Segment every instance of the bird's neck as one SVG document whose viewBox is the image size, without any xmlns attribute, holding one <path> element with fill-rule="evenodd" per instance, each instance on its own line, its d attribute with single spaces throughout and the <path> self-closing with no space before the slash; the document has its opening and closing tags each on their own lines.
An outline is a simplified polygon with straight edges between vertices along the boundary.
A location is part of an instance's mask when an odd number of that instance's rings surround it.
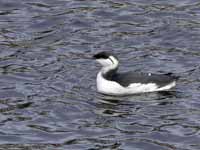
<svg viewBox="0 0 200 150">
<path fill-rule="evenodd" d="M 113 74 L 115 74 L 117 72 L 118 68 L 118 62 L 117 62 L 112 65 L 104 67 L 101 69 L 102 76 L 108 79 L 112 78 Z"/>
</svg>

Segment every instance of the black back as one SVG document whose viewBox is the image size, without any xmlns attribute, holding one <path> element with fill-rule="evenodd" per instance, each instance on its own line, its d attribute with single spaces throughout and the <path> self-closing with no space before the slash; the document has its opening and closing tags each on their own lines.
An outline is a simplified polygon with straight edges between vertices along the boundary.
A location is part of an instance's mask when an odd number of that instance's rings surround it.
<svg viewBox="0 0 200 150">
<path fill-rule="evenodd" d="M 121 85 L 126 87 L 130 85 L 132 83 L 155 83 L 160 87 L 164 86 L 176 80 L 176 77 L 172 76 L 173 75 L 158 74 L 154 74 L 140 73 L 132 72 L 129 72 L 125 73 L 113 73 L 111 77 L 109 76 L 108 80 L 114 81 L 119 83 Z"/>
</svg>

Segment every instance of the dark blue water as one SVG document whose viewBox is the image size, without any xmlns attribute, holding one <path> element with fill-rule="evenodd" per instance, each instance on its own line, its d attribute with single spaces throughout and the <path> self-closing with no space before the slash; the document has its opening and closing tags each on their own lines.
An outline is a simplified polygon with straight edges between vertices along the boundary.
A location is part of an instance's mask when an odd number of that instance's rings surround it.
<svg viewBox="0 0 200 150">
<path fill-rule="evenodd" d="M 22 149 L 97 150 L 108 149 L 131 150 L 200 150 L 200 18 L 200 0 L 183 0 L 179 1 L 169 0 L 112 0 L 108 1 L 102 0 L 93 1 L 71 0 L 39 0 L 35 1 L 21 0 L 0 0 L 0 149 Z M 177 87 L 168 93 L 152 93 L 122 97 L 105 96 L 97 93 L 95 81 L 96 75 L 100 68 L 94 61 L 90 59 L 92 55 L 103 50 L 112 51 L 120 58 L 121 65 L 120 70 L 131 70 L 158 73 L 164 73 L 173 72 L 180 77 Z"/>
</svg>

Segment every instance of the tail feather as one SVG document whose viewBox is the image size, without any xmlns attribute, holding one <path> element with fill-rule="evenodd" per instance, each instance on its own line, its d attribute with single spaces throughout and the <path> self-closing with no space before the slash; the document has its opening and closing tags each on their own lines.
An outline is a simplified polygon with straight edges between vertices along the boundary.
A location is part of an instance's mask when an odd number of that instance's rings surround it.
<svg viewBox="0 0 200 150">
<path fill-rule="evenodd" d="M 173 79 L 177 81 L 180 77 L 181 76 L 177 76 L 172 73 L 168 73 L 164 74 L 164 75 L 172 77 Z"/>
</svg>

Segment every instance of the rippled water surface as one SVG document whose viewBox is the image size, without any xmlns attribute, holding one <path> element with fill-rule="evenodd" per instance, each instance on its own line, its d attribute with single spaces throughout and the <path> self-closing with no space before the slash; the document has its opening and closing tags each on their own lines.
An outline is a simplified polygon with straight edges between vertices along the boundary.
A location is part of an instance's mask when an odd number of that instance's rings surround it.
<svg viewBox="0 0 200 150">
<path fill-rule="evenodd" d="M 0 149 L 55 149 L 64 150 L 68 149 L 93 150 L 107 149 L 132 150 L 199 150 L 200 146 L 200 17 L 200 0 L 108 0 L 90 0 L 38 0 L 34 1 L 22 0 L 0 0 Z M 95 78 L 100 66 L 91 59 L 92 55 L 103 50 L 112 51 L 117 54 L 120 59 L 121 65 L 120 70 L 131 70 L 158 73 L 165 73 L 172 72 L 181 77 L 175 90 L 166 93 L 156 93 L 136 95 L 124 97 L 116 97 L 101 95 L 96 92 Z"/>
</svg>

